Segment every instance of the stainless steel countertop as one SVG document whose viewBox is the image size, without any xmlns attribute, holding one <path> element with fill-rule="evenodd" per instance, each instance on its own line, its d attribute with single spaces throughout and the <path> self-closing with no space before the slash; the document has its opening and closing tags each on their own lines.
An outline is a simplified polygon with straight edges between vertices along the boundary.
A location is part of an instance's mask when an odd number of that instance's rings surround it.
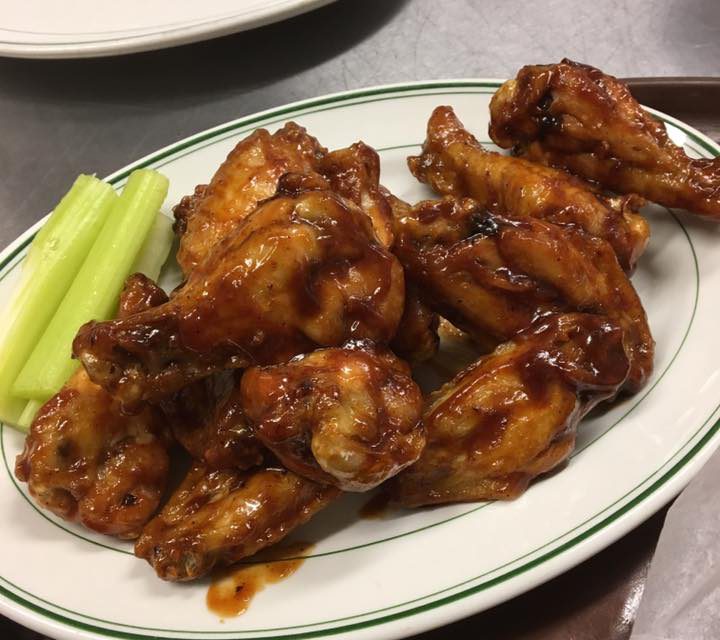
<svg viewBox="0 0 720 640">
<path fill-rule="evenodd" d="M 559 60 L 565 56 L 592 64 L 617 76 L 696 76 L 720 74 L 720 1 L 714 0 L 547 0 L 543 2 L 511 0 L 341 0 L 322 9 L 279 24 L 209 42 L 145 54 L 93 60 L 47 61 L 0 59 L 0 247 L 5 245 L 48 211 L 80 171 L 104 175 L 153 150 L 199 130 L 268 107 L 330 92 L 390 82 L 449 77 L 508 77 L 524 64 Z"/>
</svg>

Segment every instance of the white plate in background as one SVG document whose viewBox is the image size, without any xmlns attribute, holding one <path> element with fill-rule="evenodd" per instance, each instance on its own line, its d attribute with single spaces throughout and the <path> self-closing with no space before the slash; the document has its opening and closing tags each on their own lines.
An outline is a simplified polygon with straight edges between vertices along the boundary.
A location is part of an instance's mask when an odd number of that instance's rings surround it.
<svg viewBox="0 0 720 640">
<path fill-rule="evenodd" d="M 329 3 L 334 0 L 125 0 L 118 2 L 103 0 L 3 0 L 0 16 L 0 56 L 31 58 L 75 58 L 123 54 L 168 47 L 230 34 L 289 18 Z"/>
</svg>

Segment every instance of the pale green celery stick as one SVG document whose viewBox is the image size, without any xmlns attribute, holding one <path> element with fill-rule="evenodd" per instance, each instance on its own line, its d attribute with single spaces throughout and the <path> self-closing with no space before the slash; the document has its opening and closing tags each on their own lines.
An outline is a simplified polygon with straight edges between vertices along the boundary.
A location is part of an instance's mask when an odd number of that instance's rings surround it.
<svg viewBox="0 0 720 640">
<path fill-rule="evenodd" d="M 117 197 L 111 186 L 91 176 L 81 175 L 57 206 L 31 244 L 23 264 L 19 283 L 11 301 L 3 315 L 0 335 L 0 421 L 16 426 L 27 400 L 15 397 L 11 390 L 14 382 L 70 287 L 100 231 Z"/>
<path fill-rule="evenodd" d="M 172 229 L 172 220 L 160 212 L 157 215 L 154 223 L 135 262 L 131 268 L 130 273 L 142 273 L 156 282 L 162 269 L 168 257 L 173 242 L 174 236 Z"/>
<path fill-rule="evenodd" d="M 44 403 L 36 400 L 28 401 L 19 418 L 16 426 L 23 431 L 28 431 L 31 424 L 35 416 Z"/>
<path fill-rule="evenodd" d="M 168 181 L 163 175 L 151 170 L 139 170 L 132 173 L 121 195 L 100 232 L 78 274 L 13 386 L 13 393 L 24 398 L 45 401 L 59 390 L 77 366 L 77 361 L 71 359 L 72 342 L 80 326 L 90 320 L 107 320 L 114 313 L 122 286 L 130 271 L 156 218 L 159 209 L 167 195 Z"/>
</svg>

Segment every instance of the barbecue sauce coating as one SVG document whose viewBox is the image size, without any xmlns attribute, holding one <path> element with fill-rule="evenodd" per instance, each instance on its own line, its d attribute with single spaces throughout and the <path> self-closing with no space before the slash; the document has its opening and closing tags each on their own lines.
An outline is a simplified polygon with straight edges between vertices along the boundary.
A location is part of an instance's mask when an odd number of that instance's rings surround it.
<svg viewBox="0 0 720 640">
<path fill-rule="evenodd" d="M 394 502 L 407 507 L 455 502 L 515 498 L 524 492 L 533 478 L 549 471 L 566 460 L 574 448 L 576 428 L 581 418 L 597 403 L 615 397 L 629 370 L 620 328 L 604 317 L 586 314 L 553 314 L 540 319 L 531 327 L 466 369 L 430 396 L 423 418 L 427 433 L 427 445 L 419 461 L 390 481 L 389 490 Z"/>
<path fill-rule="evenodd" d="M 368 491 L 417 460 L 425 443 L 421 419 L 422 393 L 410 376 L 409 367 L 389 351 L 364 342 L 346 344 L 341 348 L 322 349 L 294 359 L 286 364 L 247 370 L 242 378 L 242 399 L 244 408 L 257 436 L 289 469 L 312 480 L 332 484 L 346 491 Z"/>
<path fill-rule="evenodd" d="M 489 351 L 527 327 L 544 314 L 560 311 L 585 311 L 606 315 L 623 327 L 631 368 L 625 387 L 629 391 L 637 391 L 645 383 L 653 368 L 654 343 L 641 302 L 608 243 L 576 229 L 562 227 L 534 218 L 513 219 L 484 210 L 475 201 L 448 196 L 441 200 L 420 202 L 396 220 L 396 252 L 411 279 L 416 282 L 423 302 L 460 329 L 469 333 L 482 348 Z"/>
<path fill-rule="evenodd" d="M 490 104 L 491 119 L 490 136 L 500 147 L 509 148 L 533 161 L 564 169 L 618 193 L 637 194 L 667 207 L 679 207 L 704 216 L 720 220 L 720 158 L 706 159 L 689 158 L 681 147 L 672 142 L 664 125 L 640 106 L 623 83 L 595 68 L 565 59 L 558 64 L 525 66 L 519 71 L 516 78 L 507 82 L 497 91 Z"/>
<path fill-rule="evenodd" d="M 281 362 L 319 346 L 339 345 L 349 339 L 369 338 L 383 345 L 394 336 L 403 311 L 404 281 L 402 268 L 394 255 L 378 243 L 368 216 L 353 203 L 323 189 L 306 190 L 303 177 L 287 175 L 280 182 L 279 195 L 261 205 L 236 231 L 223 240 L 207 258 L 193 270 L 184 286 L 175 292 L 169 303 L 126 319 L 104 322 L 91 322 L 81 327 L 73 345 L 74 354 L 80 358 L 92 379 L 131 407 L 142 401 L 162 397 L 218 370 Z"/>
<path fill-rule="evenodd" d="M 230 565 L 280 541 L 294 529 L 308 520 L 340 494 L 338 489 L 312 482 L 282 468 L 262 467 L 247 471 L 230 469 L 212 470 L 197 462 L 160 512 L 144 529 L 135 546 L 135 555 L 149 562 L 160 578 L 170 581 L 188 581 L 206 574 L 216 566 Z"/>
<path fill-rule="evenodd" d="M 427 136 L 421 155 L 407 159 L 410 169 L 418 180 L 429 183 L 438 194 L 473 198 L 478 204 L 495 212 L 518 218 L 536 218 L 562 226 L 579 228 L 591 235 L 604 239 L 611 245 L 624 269 L 630 272 L 645 249 L 650 235 L 649 224 L 637 211 L 645 202 L 639 196 L 610 197 L 602 195 L 589 185 L 563 171 L 525 160 L 488 151 L 464 128 L 451 107 L 439 106 L 433 112 L 427 124 Z"/>
<path fill-rule="evenodd" d="M 23 451 L 17 458 L 15 472 L 18 479 L 28 483 L 29 494 L 41 505 L 63 519 L 79 522 L 91 530 L 124 538 L 134 538 L 157 509 L 166 486 L 169 468 L 168 445 L 163 416 L 156 407 L 143 407 L 134 415 L 124 415 L 119 402 L 99 386 L 92 382 L 81 367 L 56 395 L 40 409 L 30 428 Z M 119 317 L 125 317 L 167 301 L 167 296 L 154 283 L 139 273 L 128 278 L 120 298 Z"/>
</svg>

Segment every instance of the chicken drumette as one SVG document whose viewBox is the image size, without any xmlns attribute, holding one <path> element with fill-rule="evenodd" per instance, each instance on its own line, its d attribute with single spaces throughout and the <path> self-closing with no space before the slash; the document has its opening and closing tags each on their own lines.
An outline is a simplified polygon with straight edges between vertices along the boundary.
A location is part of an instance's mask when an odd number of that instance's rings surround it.
<svg viewBox="0 0 720 640">
<path fill-rule="evenodd" d="M 481 205 L 494 211 L 520 218 L 535 217 L 563 226 L 573 226 L 608 241 L 614 249 L 623 268 L 630 272 L 645 248 L 649 237 L 649 227 L 646 221 L 637 211 L 644 201 L 637 196 L 607 197 L 595 192 L 586 184 L 562 171 L 525 160 L 487 151 L 463 126 L 450 107 L 437 107 L 433 112 L 427 125 L 427 136 L 421 155 L 409 158 L 408 163 L 416 178 L 431 185 L 441 195 L 471 197 Z"/>
<path fill-rule="evenodd" d="M 602 316 L 583 314 L 554 314 L 539 319 L 531 327 L 463 371 L 431 396 L 423 418 L 427 433 L 427 445 L 419 461 L 390 481 L 389 492 L 395 502 L 408 507 L 453 502 L 514 498 L 524 492 L 532 479 L 553 469 L 567 458 L 574 448 L 576 427 L 583 415 L 599 401 L 613 397 L 625 380 L 629 369 L 620 328 Z"/>
<path fill-rule="evenodd" d="M 639 389 L 652 371 L 654 344 L 640 300 L 608 243 L 572 228 L 563 228 L 538 219 L 510 219 L 483 209 L 470 199 L 458 200 L 449 196 L 442 200 L 421 202 L 397 220 L 396 252 L 411 278 L 417 281 L 422 300 L 458 327 L 472 335 L 481 347 L 489 350 L 529 326 L 538 316 L 555 311 L 590 311 L 608 316 L 623 328 L 631 367 L 626 386 L 631 392 Z"/>
<path fill-rule="evenodd" d="M 197 462 L 162 510 L 145 528 L 135 547 L 136 556 L 148 560 L 160 578 L 172 581 L 188 581 L 204 575 L 216 565 L 229 565 L 279 541 L 339 495 L 339 490 L 332 486 L 320 485 L 279 467 L 264 467 L 248 471 L 233 469 L 213 470 Z"/>
<path fill-rule="evenodd" d="M 79 522 L 88 528 L 99 532 L 124 538 L 134 538 L 156 510 L 166 486 L 168 471 L 167 437 L 162 414 L 156 408 L 146 407 L 131 417 L 122 412 L 119 402 L 98 385 L 92 383 L 83 369 L 79 369 L 59 392 L 41 408 L 31 426 L 22 454 L 16 459 L 16 476 L 27 483 L 30 493 L 40 505 L 65 519 Z M 128 279 L 121 297 L 118 317 L 125 317 L 167 301 L 165 294 L 144 276 L 137 274 Z"/>
<path fill-rule="evenodd" d="M 593 67 L 564 60 L 560 64 L 526 66 L 521 69 L 516 78 L 505 83 L 491 100 L 490 137 L 501 147 L 512 148 L 529 159 L 565 169 L 614 191 L 622 193 L 636 193 L 665 206 L 682 208 L 714 218 L 720 218 L 720 159 L 693 159 L 671 141 L 664 126 L 640 106 L 623 83 Z"/>
<path fill-rule="evenodd" d="M 143 400 L 162 397 L 218 370 L 281 362 L 297 354 L 310 351 L 316 346 L 334 346 L 350 339 L 368 338 L 383 345 L 394 336 L 403 310 L 404 281 L 402 268 L 394 255 L 378 243 L 368 216 L 352 203 L 321 187 L 324 179 L 290 174 L 283 177 L 278 195 L 261 206 L 192 271 L 185 285 L 175 293 L 168 303 L 126 319 L 83 325 L 72 347 L 93 380 L 131 406 Z"/>
<path fill-rule="evenodd" d="M 257 436 L 280 460 L 286 467 L 312 480 L 333 484 L 347 491 L 368 491 L 414 462 L 420 456 L 425 440 L 421 422 L 422 394 L 410 375 L 409 367 L 389 351 L 365 342 L 355 342 L 336 348 L 323 349 L 295 358 L 286 364 L 246 370 L 242 380 L 242 399 L 244 408 Z"/>
</svg>

